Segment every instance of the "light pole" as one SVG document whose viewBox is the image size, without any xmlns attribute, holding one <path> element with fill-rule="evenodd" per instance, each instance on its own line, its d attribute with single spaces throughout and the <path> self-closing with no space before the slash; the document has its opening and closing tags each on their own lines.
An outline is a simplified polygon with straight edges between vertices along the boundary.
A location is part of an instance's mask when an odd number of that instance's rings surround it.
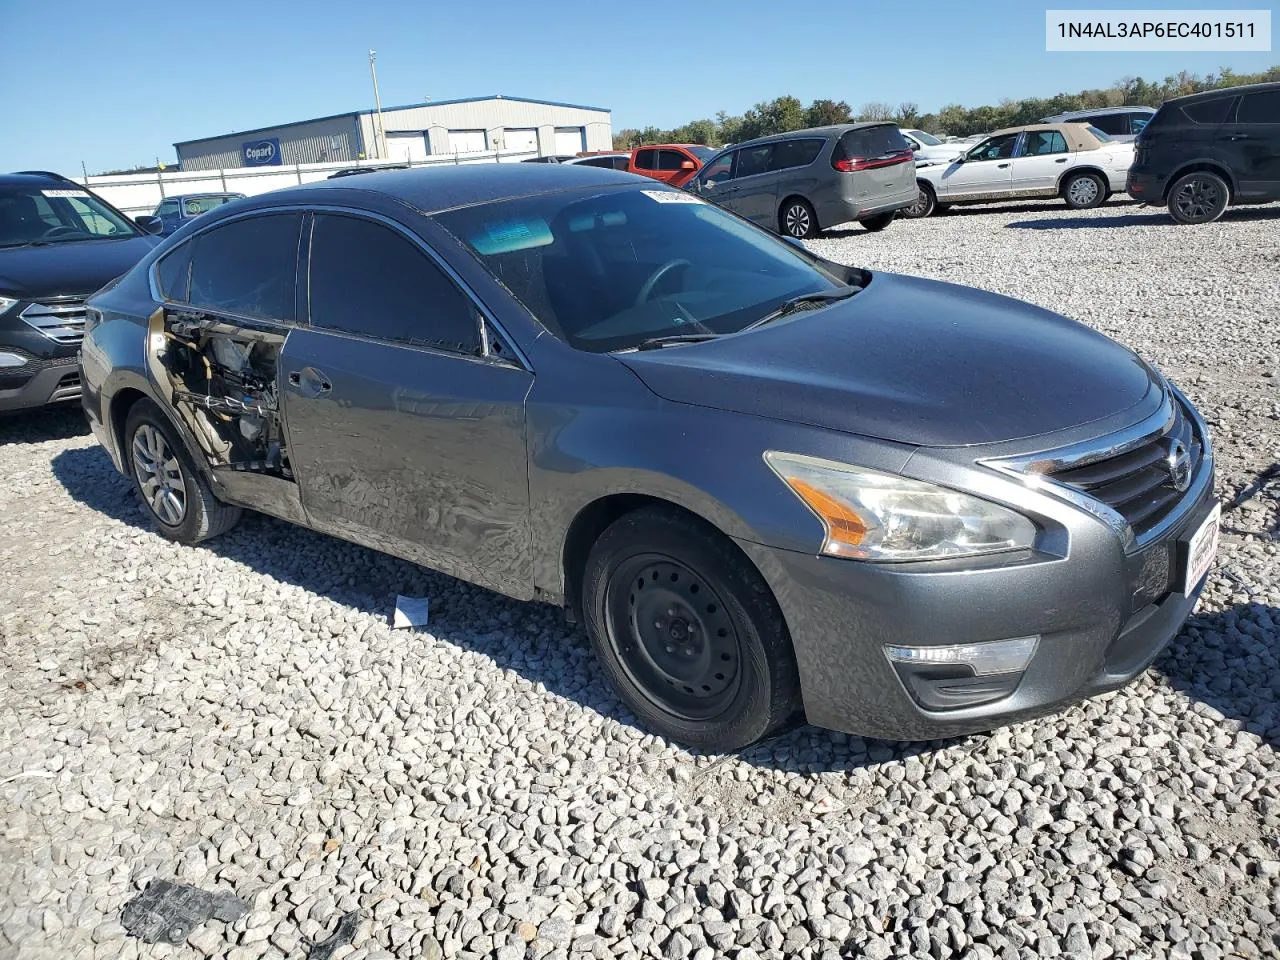
<svg viewBox="0 0 1280 960">
<path fill-rule="evenodd" d="M 387 154 L 385 127 L 382 112 L 376 70 L 376 50 L 369 49 L 369 59 L 374 92 L 378 128 L 375 132 L 375 138 L 378 144 L 379 158 L 385 158 Z"/>
</svg>

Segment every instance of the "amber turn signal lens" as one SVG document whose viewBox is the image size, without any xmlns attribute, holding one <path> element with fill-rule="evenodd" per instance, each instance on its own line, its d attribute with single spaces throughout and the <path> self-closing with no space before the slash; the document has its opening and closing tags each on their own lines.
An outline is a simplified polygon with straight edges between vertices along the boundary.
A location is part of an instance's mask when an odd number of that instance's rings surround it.
<svg viewBox="0 0 1280 960">
<path fill-rule="evenodd" d="M 844 543 L 855 546 L 861 543 L 867 532 L 867 526 L 858 515 L 846 504 L 797 477 L 789 476 L 785 481 L 823 521 L 826 525 L 829 540 Z"/>
</svg>

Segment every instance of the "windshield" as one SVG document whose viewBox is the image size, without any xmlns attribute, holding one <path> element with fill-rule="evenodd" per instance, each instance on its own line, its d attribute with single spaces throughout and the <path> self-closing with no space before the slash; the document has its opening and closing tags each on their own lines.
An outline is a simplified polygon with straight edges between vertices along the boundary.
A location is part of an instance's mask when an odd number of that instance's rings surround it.
<svg viewBox="0 0 1280 960">
<path fill-rule="evenodd" d="M 121 216 L 89 193 L 70 185 L 66 187 L 0 187 L 0 247 L 20 246 L 32 243 L 55 243 L 98 238 L 116 238 L 137 236 L 137 231 Z"/>
<path fill-rule="evenodd" d="M 715 155 L 716 151 L 705 146 L 695 145 L 690 145 L 685 148 L 703 163 Z"/>
<path fill-rule="evenodd" d="M 908 132 L 916 139 L 928 146 L 941 145 L 942 141 L 938 138 L 926 132 L 918 130 L 912 130 Z"/>
<path fill-rule="evenodd" d="M 794 296 L 838 288 L 841 283 L 787 243 L 688 193 L 667 188 L 630 186 L 590 192 L 561 192 L 464 208 L 438 215 L 439 222 L 459 238 L 550 332 L 579 350 L 601 352 L 633 348 L 649 338 L 681 334 L 737 332 L 773 311 Z"/>
</svg>

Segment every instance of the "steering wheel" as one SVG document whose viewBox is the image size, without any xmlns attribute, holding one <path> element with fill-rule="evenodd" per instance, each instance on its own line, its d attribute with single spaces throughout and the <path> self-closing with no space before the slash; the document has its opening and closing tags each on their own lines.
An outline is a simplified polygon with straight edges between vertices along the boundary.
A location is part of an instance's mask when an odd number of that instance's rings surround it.
<svg viewBox="0 0 1280 960">
<path fill-rule="evenodd" d="M 676 258 L 668 261 L 659 266 L 646 280 L 642 285 L 635 299 L 635 306 L 640 306 L 649 300 L 659 281 L 671 271 L 679 267 L 688 267 L 692 265 L 689 260 Z"/>
<path fill-rule="evenodd" d="M 56 236 L 71 233 L 79 233 L 84 232 L 75 227 L 64 225 L 58 225 L 50 228 L 42 234 L 40 239 L 51 239 Z"/>
</svg>

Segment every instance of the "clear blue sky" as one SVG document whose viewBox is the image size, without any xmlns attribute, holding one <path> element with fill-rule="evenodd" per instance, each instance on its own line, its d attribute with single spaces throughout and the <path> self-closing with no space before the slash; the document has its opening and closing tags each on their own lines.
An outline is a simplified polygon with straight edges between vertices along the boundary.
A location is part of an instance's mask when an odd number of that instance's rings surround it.
<svg viewBox="0 0 1280 960">
<path fill-rule="evenodd" d="M 79 174 L 81 160 L 93 171 L 173 159 L 173 142 L 365 108 L 373 104 L 366 51 L 376 47 L 383 105 L 499 93 L 611 107 L 614 127 L 670 126 L 722 110 L 738 114 L 756 102 L 783 94 L 844 99 L 855 108 L 868 101 L 915 102 L 926 112 L 951 102 L 971 105 L 1106 85 L 1127 74 L 1157 78 L 1184 69 L 1204 74 L 1224 66 L 1250 73 L 1280 62 L 1280 53 L 1159 54 L 1045 53 L 1044 8 L 1074 6 L 1013 0 L 860 0 L 808 5 L 769 0 L 667 2 L 603 0 L 491 0 L 438 2 L 370 0 L 244 0 L 101 3 L 82 0 L 0 0 L 0 102 L 3 106 L 0 169 L 45 168 Z M 1112 3 L 1117 7 L 1192 8 L 1216 5 L 1165 3 Z M 1219 8 L 1264 8 L 1269 0 L 1242 1 Z"/>
</svg>

